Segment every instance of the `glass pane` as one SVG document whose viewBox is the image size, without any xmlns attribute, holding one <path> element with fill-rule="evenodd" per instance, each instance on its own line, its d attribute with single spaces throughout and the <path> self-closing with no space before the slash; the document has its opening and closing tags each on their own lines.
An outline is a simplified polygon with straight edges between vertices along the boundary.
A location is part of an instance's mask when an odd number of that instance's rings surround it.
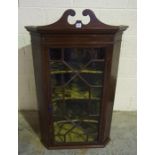
<svg viewBox="0 0 155 155">
<path fill-rule="evenodd" d="M 101 86 L 102 84 L 103 78 L 104 62 L 105 61 L 94 62 L 96 61 L 92 61 L 86 66 L 85 67 L 85 68 L 80 71 L 82 78 L 87 81 L 89 85 L 94 86 Z"/>
<path fill-rule="evenodd" d="M 54 61 L 52 62 L 50 62 L 51 74 L 59 74 L 69 72 L 73 71 L 67 66 L 67 65 L 60 61 L 55 61 L 57 62 Z"/>
<path fill-rule="evenodd" d="M 86 80 L 89 85 L 94 86 L 101 86 L 102 85 L 103 75 L 102 74 L 88 73 L 81 73 L 81 77 Z"/>
<path fill-rule="evenodd" d="M 102 87 L 99 88 L 91 87 L 91 93 L 90 108 L 90 115 L 98 116 L 99 115 L 100 105 L 102 93 Z"/>
<path fill-rule="evenodd" d="M 66 85 L 65 90 L 65 99 L 88 99 L 89 97 L 89 87 L 85 84 L 87 83 L 85 83 L 77 76 L 76 76 Z"/>
<path fill-rule="evenodd" d="M 102 91 L 103 87 L 96 87 L 98 88 L 94 87 L 91 87 L 91 99 L 102 99 L 100 98 L 102 94 Z"/>
<path fill-rule="evenodd" d="M 84 120 L 80 122 L 77 120 L 73 120 L 72 122 L 66 121 L 58 121 L 54 123 L 55 135 L 55 141 L 59 143 L 70 142 L 92 142 L 97 141 L 97 135 L 98 121 L 92 120 Z"/>
<path fill-rule="evenodd" d="M 77 70 L 79 69 L 83 66 L 87 64 L 87 63 L 91 58 L 91 57 L 89 49 L 75 49 L 77 48 L 73 49 L 73 48 L 71 49 L 65 49 L 64 52 L 64 61 L 68 63 L 72 68 Z"/>
<path fill-rule="evenodd" d="M 98 138 L 99 115 L 102 91 L 102 84 L 104 72 L 103 73 L 104 67 L 104 62 L 105 54 L 104 49 L 100 48 L 66 48 L 62 49 L 50 49 L 50 67 L 52 91 L 52 103 L 54 126 L 54 143 L 64 143 L 85 142 L 83 143 L 92 142 L 97 142 Z"/>
<path fill-rule="evenodd" d="M 87 81 L 89 85 L 94 86 L 100 86 L 102 85 L 103 77 L 104 61 L 93 61 L 93 60 L 89 62 L 85 67 L 85 68 L 80 71 L 80 74 L 82 77 L 83 78 Z"/>
<path fill-rule="evenodd" d="M 61 74 L 63 73 L 59 74 L 52 74 L 51 77 L 51 82 L 54 87 L 57 86 L 61 86 L 65 84 L 69 81 L 70 81 L 72 77 L 74 74 L 67 73 Z"/>
<path fill-rule="evenodd" d="M 102 59 L 102 61 L 105 57 L 105 53 L 103 48 L 95 48 L 94 51 L 95 58 L 94 56 L 93 59 Z"/>
<path fill-rule="evenodd" d="M 60 60 L 61 58 L 62 52 L 61 54 L 61 49 L 57 48 L 51 48 L 49 54 L 50 59 L 53 60 Z"/>
<path fill-rule="evenodd" d="M 51 70 L 50 73 L 51 71 L 51 81 L 53 86 L 60 86 L 68 82 L 71 78 L 73 76 L 72 71 L 66 64 L 60 61 L 52 61 L 54 62 L 50 62 L 50 66 Z"/>
<path fill-rule="evenodd" d="M 52 92 L 52 101 L 53 107 L 52 105 L 53 109 L 53 114 L 56 116 L 61 116 L 62 114 L 63 108 L 64 110 L 63 104 L 64 106 L 63 101 L 64 88 L 62 87 L 53 87 Z M 61 108 L 61 112 L 60 110 Z"/>
<path fill-rule="evenodd" d="M 93 71 L 90 73 L 103 73 L 104 65 L 104 60 L 97 61 L 93 61 L 93 59 L 85 68 L 86 70 L 91 71 Z"/>
</svg>

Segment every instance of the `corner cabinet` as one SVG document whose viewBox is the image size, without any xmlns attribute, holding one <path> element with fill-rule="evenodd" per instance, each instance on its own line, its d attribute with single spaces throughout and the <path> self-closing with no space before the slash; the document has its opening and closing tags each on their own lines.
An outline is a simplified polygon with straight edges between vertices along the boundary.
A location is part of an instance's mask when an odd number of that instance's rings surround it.
<svg viewBox="0 0 155 155">
<path fill-rule="evenodd" d="M 26 26 L 26 29 L 30 32 L 31 36 L 32 49 L 37 93 L 39 112 L 41 136 L 41 140 L 48 149 L 69 148 L 104 147 L 110 139 L 109 137 L 113 107 L 116 82 L 119 58 L 122 33 L 128 26 L 112 26 L 104 24 L 97 19 L 92 11 L 87 9 L 82 12 L 84 16 L 90 16 L 90 22 L 85 26 L 79 19 L 75 24 L 71 25 L 68 22 L 68 16 L 75 16 L 75 11 L 70 9 L 64 12 L 63 16 L 55 23 L 45 26 Z"/>
</svg>

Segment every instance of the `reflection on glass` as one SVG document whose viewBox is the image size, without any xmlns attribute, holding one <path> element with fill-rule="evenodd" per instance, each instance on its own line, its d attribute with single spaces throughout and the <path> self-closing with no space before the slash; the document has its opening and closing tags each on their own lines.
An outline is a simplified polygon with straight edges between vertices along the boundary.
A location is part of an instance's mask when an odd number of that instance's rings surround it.
<svg viewBox="0 0 155 155">
<path fill-rule="evenodd" d="M 103 75 L 105 54 L 104 49 L 100 48 L 66 48 L 62 49 L 49 49 L 50 64 L 51 74 L 52 96 L 52 103 L 53 111 L 55 143 L 80 142 L 97 142 L 98 138 L 99 114 L 101 100 Z"/>
</svg>

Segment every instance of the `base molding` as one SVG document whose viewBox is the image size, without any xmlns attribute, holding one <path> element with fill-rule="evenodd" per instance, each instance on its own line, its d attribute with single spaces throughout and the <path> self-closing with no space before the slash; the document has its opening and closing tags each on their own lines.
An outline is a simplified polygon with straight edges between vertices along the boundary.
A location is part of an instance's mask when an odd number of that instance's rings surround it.
<svg viewBox="0 0 155 155">
<path fill-rule="evenodd" d="M 46 148 L 50 150 L 65 149 L 79 149 L 94 148 L 103 148 L 109 143 L 110 139 L 109 137 L 107 138 L 106 139 L 103 144 L 89 144 L 85 145 L 87 144 L 81 145 L 83 144 L 73 145 L 60 145 L 46 146 Z"/>
</svg>

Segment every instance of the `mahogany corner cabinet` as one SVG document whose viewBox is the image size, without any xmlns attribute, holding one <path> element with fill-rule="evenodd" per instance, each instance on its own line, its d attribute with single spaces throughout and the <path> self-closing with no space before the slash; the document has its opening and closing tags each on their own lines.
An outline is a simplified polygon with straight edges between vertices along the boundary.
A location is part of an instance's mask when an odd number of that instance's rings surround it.
<svg viewBox="0 0 155 155">
<path fill-rule="evenodd" d="M 73 24 L 68 24 L 68 16 L 75 16 L 75 11 L 71 9 L 65 11 L 61 18 L 56 22 L 52 24 L 44 26 L 26 26 L 26 29 L 30 32 L 31 38 L 36 87 L 39 111 L 40 126 L 41 134 L 41 140 L 48 149 L 91 148 L 103 147 L 110 141 L 110 130 L 112 115 L 115 91 L 119 58 L 121 41 L 123 31 L 127 29 L 127 26 L 110 26 L 99 21 L 91 10 L 87 9 L 82 12 L 83 16 L 87 16 L 91 18 L 88 24 L 83 24 L 82 21 L 78 20 Z"/>
</svg>

